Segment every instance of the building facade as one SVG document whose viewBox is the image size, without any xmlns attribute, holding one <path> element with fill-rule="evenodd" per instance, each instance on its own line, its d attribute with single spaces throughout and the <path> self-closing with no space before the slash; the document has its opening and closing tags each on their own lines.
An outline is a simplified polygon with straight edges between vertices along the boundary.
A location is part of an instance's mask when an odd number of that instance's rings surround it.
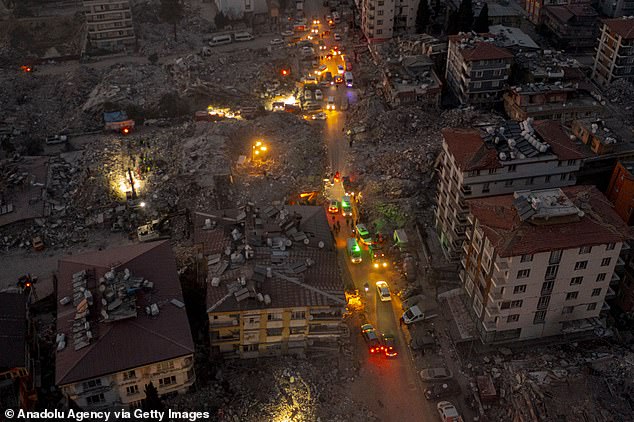
<svg viewBox="0 0 634 422">
<path fill-rule="evenodd" d="M 194 348 L 174 256 L 168 241 L 160 241 L 133 245 L 65 257 L 59 261 L 58 269 L 56 383 L 67 400 L 84 409 L 129 408 L 139 407 L 145 396 L 145 385 L 152 382 L 161 396 L 187 392 L 195 381 L 193 354 Z"/>
<path fill-rule="evenodd" d="M 86 18 L 89 44 L 91 48 L 95 49 L 111 51 L 120 51 L 132 48 L 136 42 L 132 18 L 132 14 L 129 0 L 83 0 Z"/>
<path fill-rule="evenodd" d="M 595 46 L 598 32 L 598 14 L 594 8 L 588 4 L 570 4 L 572 5 L 550 6 L 544 7 L 541 12 L 541 23 L 544 29 L 549 33 L 553 41 L 558 48 L 577 51 L 590 49 Z"/>
<path fill-rule="evenodd" d="M 538 83 L 534 84 L 525 84 L 511 87 L 503 96 L 504 102 L 504 108 L 508 116 L 513 120 L 522 121 L 530 117 L 536 119 L 548 119 L 559 120 L 563 122 L 569 122 L 575 119 L 594 118 L 601 116 L 603 109 L 600 103 L 585 91 L 579 89 L 577 84 L 567 84 L 557 83 L 551 84 Z"/>
<path fill-rule="evenodd" d="M 507 121 L 503 126 L 489 128 L 485 131 L 457 129 L 442 129 L 443 150 L 439 176 L 435 225 L 445 255 L 451 262 L 458 263 L 466 231 L 468 211 L 465 199 L 509 194 L 519 189 L 538 189 L 574 185 L 581 161 L 585 154 L 577 148 L 556 121 L 521 122 Z"/>
<path fill-rule="evenodd" d="M 460 278 L 468 298 L 468 308 L 476 324 L 481 340 L 485 343 L 492 343 L 586 332 L 601 328 L 600 313 L 610 308 L 604 301 L 615 295 L 610 285 L 616 267 L 624 264 L 619 255 L 628 230 L 600 192 L 594 186 L 576 186 L 572 187 L 530 191 L 519 191 L 509 195 L 469 200 L 470 216 Z"/>
<path fill-rule="evenodd" d="M 612 18 L 616 18 L 626 16 L 634 16 L 634 1 L 630 0 L 600 0 L 599 5 L 600 11 L 606 16 Z"/>
<path fill-rule="evenodd" d="M 386 41 L 392 38 L 394 29 L 395 5 L 395 0 L 360 0 L 361 28 L 369 43 Z"/>
<path fill-rule="evenodd" d="M 625 221 L 628 226 L 634 225 L 634 162 L 630 161 L 623 162 L 619 161 L 615 167 L 608 188 L 606 192 L 606 196 L 614 205 L 615 212 Z"/>
<path fill-rule="evenodd" d="M 466 34 L 449 36 L 449 42 L 446 71 L 445 77 L 449 88 L 461 104 L 482 105 L 491 105 L 501 100 L 502 94 L 505 89 L 510 72 L 513 56 L 508 50 L 496 46 L 488 38 Z"/>
<path fill-rule="evenodd" d="M 618 79 L 634 80 L 634 18 L 609 19 L 604 20 L 602 26 L 592 72 L 592 79 L 599 84 L 605 86 Z"/>
<path fill-rule="evenodd" d="M 541 23 L 541 14 L 542 10 L 545 6 L 578 4 L 587 3 L 592 3 L 588 0 L 526 0 L 524 6 L 528 16 L 527 17 L 533 24 L 537 24 Z"/>
</svg>

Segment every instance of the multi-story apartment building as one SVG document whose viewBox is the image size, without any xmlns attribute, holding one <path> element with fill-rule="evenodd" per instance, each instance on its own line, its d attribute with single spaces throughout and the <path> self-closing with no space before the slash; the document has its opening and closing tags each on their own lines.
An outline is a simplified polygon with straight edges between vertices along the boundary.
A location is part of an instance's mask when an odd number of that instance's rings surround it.
<svg viewBox="0 0 634 422">
<path fill-rule="evenodd" d="M 307 206 L 266 207 L 261 209 L 249 206 L 243 209 L 218 211 L 213 214 L 196 212 L 194 219 L 194 239 L 208 259 L 207 278 L 208 282 L 207 299 L 211 352 L 215 355 L 220 354 L 228 358 L 237 357 L 246 358 L 282 354 L 302 354 L 309 348 L 338 351 L 337 340 L 348 332 L 342 318 L 346 304 L 335 248 L 323 207 Z"/>
<path fill-rule="evenodd" d="M 380 42 L 391 39 L 394 31 L 395 5 L 395 0 L 360 0 L 361 28 L 369 43 Z"/>
<path fill-rule="evenodd" d="M 65 257 L 58 262 L 57 323 L 56 383 L 68 401 L 84 409 L 127 408 L 139 406 L 145 397 L 145 385 L 151 383 L 156 387 L 160 396 L 186 392 L 195 380 L 193 356 L 194 348 L 174 256 L 168 241 L 161 241 L 127 246 Z"/>
<path fill-rule="evenodd" d="M 545 121 L 527 122 L 506 121 L 501 127 L 490 127 L 485 130 L 461 129 L 442 129 L 443 149 L 438 188 L 435 222 L 440 242 L 448 259 L 457 263 L 462 249 L 468 213 L 465 199 L 508 194 L 520 189 L 537 189 L 575 185 L 575 175 L 585 154 L 570 138 L 557 121 Z"/>
<path fill-rule="evenodd" d="M 449 41 L 446 72 L 446 80 L 449 88 L 461 104 L 484 105 L 491 105 L 501 100 L 510 72 L 513 56 L 509 51 L 495 45 L 492 38 L 487 38 L 469 33 L 450 36 Z"/>
<path fill-rule="evenodd" d="M 593 48 L 596 43 L 598 31 L 598 14 L 594 8 L 589 4 L 570 4 L 572 5 L 550 6 L 544 7 L 541 12 L 541 21 L 544 28 L 548 30 L 555 45 L 559 48 L 571 51 L 583 50 Z"/>
<path fill-rule="evenodd" d="M 513 120 L 522 121 L 530 117 L 536 119 L 551 119 L 569 122 L 575 119 L 599 117 L 603 111 L 602 105 L 586 91 L 579 89 L 578 84 L 557 82 L 551 84 L 539 83 L 524 84 L 512 87 L 503 95 L 504 101 L 504 108 L 508 116 Z"/>
<path fill-rule="evenodd" d="M 410 33 L 414 32 L 417 13 L 420 0 L 395 0 L 394 22 L 393 34 L 398 35 Z"/>
<path fill-rule="evenodd" d="M 592 79 L 599 84 L 605 86 L 618 79 L 634 80 L 634 18 L 628 17 L 629 18 L 609 19 L 604 20 L 602 26 L 592 72 Z"/>
<path fill-rule="evenodd" d="M 525 9 L 528 15 L 528 18 L 533 24 L 537 24 L 541 23 L 541 13 L 543 8 L 547 6 L 562 5 L 566 5 L 588 3 L 592 3 L 588 0 L 525 0 Z"/>
<path fill-rule="evenodd" d="M 625 16 L 634 16 L 634 0 L 599 0 L 599 9 L 604 15 L 609 17 L 614 18 Z"/>
<path fill-rule="evenodd" d="M 134 46 L 135 42 L 135 35 L 132 20 L 132 14 L 129 0 L 83 0 L 85 11 L 88 35 L 88 39 L 91 48 L 95 49 L 115 51 L 120 51 Z"/>
<path fill-rule="evenodd" d="M 624 264 L 618 255 L 627 235 L 627 228 L 603 195 L 594 186 L 574 186 L 570 187 L 517 192 L 508 195 L 468 200 L 470 226 L 467 232 L 460 278 L 468 298 L 468 307 L 476 324 L 481 340 L 486 343 L 539 338 L 554 335 L 579 333 L 601 327 L 600 312 L 609 308 L 605 302 L 606 298 L 614 297 L 614 291 L 609 287 L 616 267 Z"/>
<path fill-rule="evenodd" d="M 623 162 L 619 161 L 615 167 L 608 188 L 606 192 L 606 196 L 614 205 L 615 212 L 630 226 L 634 225 L 634 161 L 629 161 Z"/>
</svg>

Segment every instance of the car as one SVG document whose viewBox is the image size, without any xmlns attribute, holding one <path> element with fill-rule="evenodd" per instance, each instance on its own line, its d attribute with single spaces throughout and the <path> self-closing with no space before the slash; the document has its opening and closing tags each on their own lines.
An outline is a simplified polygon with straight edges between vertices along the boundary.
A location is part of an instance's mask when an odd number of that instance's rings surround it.
<svg viewBox="0 0 634 422">
<path fill-rule="evenodd" d="M 335 100 L 333 96 L 329 96 L 327 100 L 327 104 L 326 109 L 329 110 L 334 110 L 336 109 L 335 104 Z"/>
<path fill-rule="evenodd" d="M 313 75 L 307 75 L 304 81 L 305 84 L 317 84 L 318 82 L 315 76 Z"/>
<path fill-rule="evenodd" d="M 402 317 L 405 324 L 412 324 L 416 322 L 425 320 L 427 315 L 423 312 L 418 305 L 414 305 L 408 309 L 404 312 Z"/>
<path fill-rule="evenodd" d="M 319 27 L 317 26 L 313 26 L 311 29 L 311 33 L 314 34 L 318 34 L 319 32 Z"/>
<path fill-rule="evenodd" d="M 68 142 L 69 137 L 67 136 L 69 135 L 53 135 L 55 136 L 50 136 L 46 138 L 45 143 L 48 145 L 53 145 L 60 144 Z"/>
<path fill-rule="evenodd" d="M 320 24 L 320 20 L 316 17 L 314 15 L 312 21 L 313 25 L 318 25 Z"/>
<path fill-rule="evenodd" d="M 452 379 L 453 375 L 449 369 L 441 367 L 434 368 L 427 368 L 420 371 L 420 376 L 422 380 L 426 382 L 443 381 L 447 380 Z"/>
<path fill-rule="evenodd" d="M 321 90 L 317 89 L 314 93 L 315 95 L 315 100 L 323 100 L 323 94 Z"/>
<path fill-rule="evenodd" d="M 312 91 L 307 89 L 305 90 L 304 91 L 304 101 L 309 101 L 313 99 Z"/>
<path fill-rule="evenodd" d="M 455 406 L 451 403 L 447 401 L 442 401 L 437 404 L 437 410 L 442 422 L 463 422 L 463 419 L 458 412 Z"/>
<path fill-rule="evenodd" d="M 391 296 L 389 288 L 387 282 L 381 280 L 376 282 L 376 284 L 377 292 L 379 296 L 381 301 L 391 301 Z"/>
<path fill-rule="evenodd" d="M 326 50 L 327 48 L 327 47 L 324 42 L 323 40 L 319 40 L 318 45 L 320 51 Z"/>
<path fill-rule="evenodd" d="M 339 65 L 337 66 L 338 74 L 343 75 L 344 73 L 344 67 L 341 65 Z"/>
<path fill-rule="evenodd" d="M 321 74 L 327 70 L 328 68 L 325 64 L 320 66 L 319 67 L 316 71 L 316 74 Z"/>
<path fill-rule="evenodd" d="M 334 83 L 337 84 L 342 84 L 344 83 L 344 79 L 343 76 L 339 75 L 336 75 L 334 78 Z"/>
<path fill-rule="evenodd" d="M 284 37 L 289 37 L 294 35 L 294 33 L 293 31 L 287 30 L 288 31 L 284 31 L 279 34 Z"/>
<path fill-rule="evenodd" d="M 452 380 L 446 380 L 441 383 L 432 384 L 424 390 L 424 395 L 427 400 L 434 400 L 441 399 L 453 396 L 460 394 L 461 390 L 459 385 L 456 381 Z"/>
<path fill-rule="evenodd" d="M 382 345 L 381 345 L 378 334 L 375 328 L 370 324 L 365 324 L 361 326 L 362 335 L 365 341 L 371 354 L 378 354 L 381 350 Z"/>
<path fill-rule="evenodd" d="M 278 38 L 275 38 L 270 41 L 271 46 L 272 45 L 280 45 L 285 43 L 286 42 L 282 39 Z"/>
<path fill-rule="evenodd" d="M 386 357 L 391 358 L 398 356 L 398 351 L 396 350 L 395 339 L 394 335 L 385 332 L 382 336 L 382 344 Z"/>
<path fill-rule="evenodd" d="M 325 72 L 323 75 L 323 81 L 327 82 L 328 85 L 330 85 L 334 84 L 333 79 L 332 73 L 330 72 Z"/>
<path fill-rule="evenodd" d="M 333 179 L 335 183 L 339 183 L 341 180 L 341 176 L 339 171 L 338 170 L 335 174 Z"/>
<path fill-rule="evenodd" d="M 325 19 L 326 21 L 330 21 L 332 20 L 332 16 L 330 15 L 326 15 Z"/>
<path fill-rule="evenodd" d="M 356 224 L 356 229 L 357 235 L 365 245 L 369 245 L 368 246 L 372 244 L 372 237 L 369 232 L 365 225 L 361 223 Z"/>
<path fill-rule="evenodd" d="M 272 111 L 283 111 L 285 110 L 285 106 L 284 102 L 273 102 L 272 107 Z"/>
<path fill-rule="evenodd" d="M 303 55 L 310 55 L 314 54 L 314 52 L 313 48 L 308 46 L 304 46 L 301 51 Z"/>
<path fill-rule="evenodd" d="M 318 68 L 319 66 L 319 65 L 318 61 L 314 60 L 313 60 L 311 64 L 312 67 L 314 68 Z"/>
<path fill-rule="evenodd" d="M 327 115 L 325 113 L 321 112 L 320 112 L 313 115 L 312 115 L 311 119 L 314 120 L 325 120 L 327 119 Z"/>
<path fill-rule="evenodd" d="M 340 41 L 342 40 L 341 36 L 337 33 L 336 34 L 335 32 L 333 37 L 335 41 Z"/>
<path fill-rule="evenodd" d="M 335 214 L 338 213 L 339 209 L 339 206 L 338 201 L 334 200 L 331 200 L 329 204 L 328 212 Z"/>
<path fill-rule="evenodd" d="M 332 54 L 327 54 L 326 57 L 327 60 L 332 60 L 333 56 Z"/>
</svg>

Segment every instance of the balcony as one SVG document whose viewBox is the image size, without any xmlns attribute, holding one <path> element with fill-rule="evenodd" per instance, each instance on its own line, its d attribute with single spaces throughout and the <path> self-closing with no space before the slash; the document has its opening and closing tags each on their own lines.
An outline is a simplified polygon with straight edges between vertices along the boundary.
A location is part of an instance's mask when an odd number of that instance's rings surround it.
<svg viewBox="0 0 634 422">
<path fill-rule="evenodd" d="M 465 242 L 467 241 L 463 242 L 462 248 L 467 255 L 469 255 L 469 242 Z"/>
<path fill-rule="evenodd" d="M 499 259 L 494 262 L 494 265 L 497 270 L 498 271 L 502 272 L 508 270 L 509 268 L 507 260 L 501 260 Z"/>
<path fill-rule="evenodd" d="M 551 294 L 553 290 L 554 285 L 548 287 L 542 288 L 540 296 L 546 296 Z"/>
<path fill-rule="evenodd" d="M 210 319 L 210 327 L 220 328 L 221 327 L 225 327 L 238 326 L 239 324 L 239 320 L 237 319 L 221 319 L 213 320 L 215 319 Z"/>
<path fill-rule="evenodd" d="M 497 329 L 497 324 L 493 321 L 482 321 L 482 325 L 485 330 L 488 331 L 496 331 Z"/>
<path fill-rule="evenodd" d="M 622 243 L 621 252 L 628 251 L 629 251 L 631 247 L 627 241 L 626 241 Z"/>
<path fill-rule="evenodd" d="M 459 277 L 462 283 L 465 284 L 466 282 L 466 278 L 465 271 L 464 269 L 459 272 Z"/>
<path fill-rule="evenodd" d="M 472 230 L 465 230 L 465 235 L 467 239 L 471 240 L 472 236 Z"/>
<path fill-rule="evenodd" d="M 485 307 L 486 314 L 492 317 L 500 316 L 500 311 L 497 305 L 492 304 Z"/>
<path fill-rule="evenodd" d="M 502 290 L 495 289 L 493 289 L 489 291 L 489 295 L 488 293 L 490 299 L 495 302 L 503 299 L 503 295 L 501 291 Z"/>
<path fill-rule="evenodd" d="M 494 275 L 492 278 L 493 284 L 496 286 L 494 287 L 499 287 L 504 285 L 508 282 L 507 281 L 505 278 L 498 275 Z"/>
<path fill-rule="evenodd" d="M 459 221 L 463 224 L 466 224 L 468 220 L 468 218 L 466 214 L 461 212 L 459 214 L 458 212 L 456 216 L 458 220 Z"/>
<path fill-rule="evenodd" d="M 467 268 L 466 265 L 466 259 L 464 256 L 460 261 L 462 268 L 466 269 Z"/>
</svg>

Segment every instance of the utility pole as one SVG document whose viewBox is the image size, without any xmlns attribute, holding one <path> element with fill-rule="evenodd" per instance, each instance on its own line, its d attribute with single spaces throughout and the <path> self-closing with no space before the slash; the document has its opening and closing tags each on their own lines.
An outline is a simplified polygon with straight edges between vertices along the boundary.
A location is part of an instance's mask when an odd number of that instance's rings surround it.
<svg viewBox="0 0 634 422">
<path fill-rule="evenodd" d="M 129 169 L 127 169 L 130 182 L 132 191 L 132 198 L 133 200 L 136 199 L 136 193 L 134 185 L 134 181 L 130 167 L 127 168 Z"/>
</svg>

